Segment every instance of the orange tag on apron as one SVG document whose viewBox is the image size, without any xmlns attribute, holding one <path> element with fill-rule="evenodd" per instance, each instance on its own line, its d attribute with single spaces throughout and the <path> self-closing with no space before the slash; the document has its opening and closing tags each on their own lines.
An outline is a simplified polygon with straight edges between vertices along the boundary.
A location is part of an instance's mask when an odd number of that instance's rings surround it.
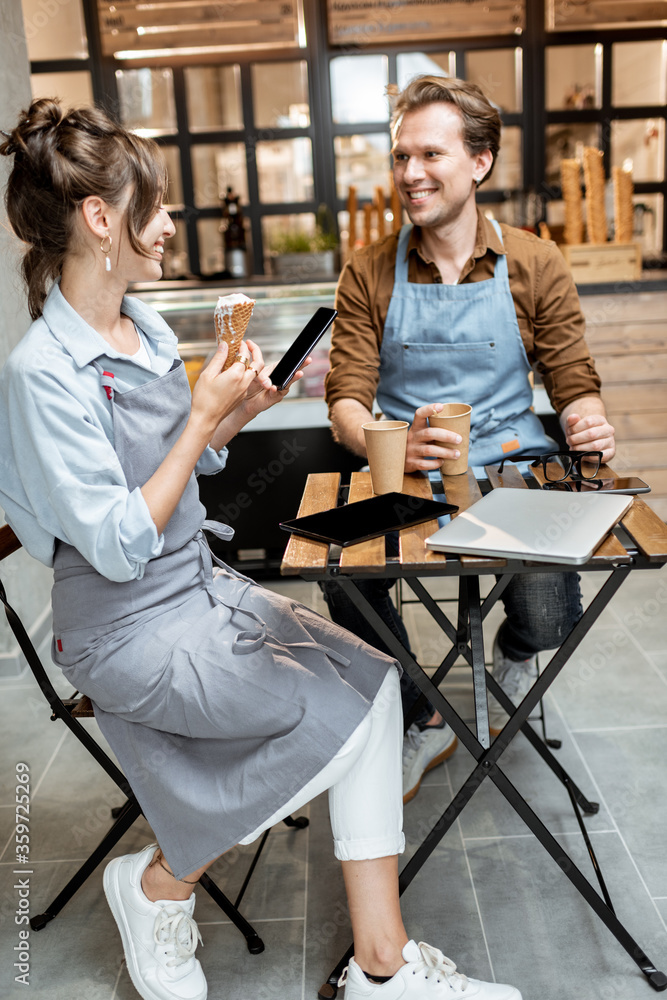
<svg viewBox="0 0 667 1000">
<path fill-rule="evenodd" d="M 520 446 L 518 439 L 514 439 L 512 440 L 501 444 L 501 448 L 504 455 L 511 451 L 518 450 Z"/>
</svg>

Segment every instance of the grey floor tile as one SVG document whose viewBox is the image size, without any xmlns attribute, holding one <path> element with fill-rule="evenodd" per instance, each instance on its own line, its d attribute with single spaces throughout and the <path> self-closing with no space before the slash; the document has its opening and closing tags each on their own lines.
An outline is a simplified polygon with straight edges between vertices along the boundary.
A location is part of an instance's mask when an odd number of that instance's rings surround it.
<svg viewBox="0 0 667 1000">
<path fill-rule="evenodd" d="M 63 744 L 31 801 L 31 858 L 40 861 L 85 858 L 105 835 L 111 824 L 111 809 L 124 803 L 125 798 L 118 788 L 74 736 L 67 733 Z M 92 728 L 96 724 L 91 720 L 85 724 Z"/>
<path fill-rule="evenodd" d="M 564 874 L 533 839 L 523 838 L 477 843 L 468 853 L 497 981 L 510 982 L 520 988 L 525 1000 L 539 1000 L 556 996 L 595 1000 L 610 997 L 626 1000 L 647 1000 L 651 989 L 633 961 L 579 895 Z M 603 869 L 611 874 L 609 885 L 621 921 L 626 923 L 627 929 L 660 968 L 667 959 L 667 934 L 618 836 L 600 833 L 591 835 Z M 586 854 L 581 836 L 558 838 L 576 863 L 585 866 Z"/>
<path fill-rule="evenodd" d="M 294 918 L 305 919 L 305 901 L 309 832 L 308 828 L 302 830 L 290 828 L 281 823 L 272 828 L 242 900 L 240 910 L 250 922 L 260 919 Z M 234 848 L 215 863 L 210 870 L 210 875 L 229 898 L 235 902 L 259 844 L 259 840 L 255 844 Z M 204 891 L 198 890 L 198 920 L 202 922 L 227 920 L 217 906 Z M 307 817 L 309 810 L 306 806 L 299 814 Z"/>
<path fill-rule="evenodd" d="M 665 567 L 635 571 L 631 573 L 613 600 L 612 605 L 616 610 L 631 598 L 633 603 L 642 604 L 657 596 L 663 605 L 667 602 L 667 571 Z"/>
<path fill-rule="evenodd" d="M 488 979 L 492 973 L 481 930 L 481 923 L 459 826 L 455 823 L 438 845 L 424 867 L 414 879 L 402 897 L 402 913 L 408 934 L 416 940 L 423 940 L 438 948 L 455 961 L 461 969 L 478 978 Z M 440 790 L 437 786 L 424 786 L 405 811 L 406 855 L 401 860 L 402 868 L 426 834 L 440 817 L 442 809 Z"/>
<path fill-rule="evenodd" d="M 201 950 L 201 961 L 209 986 L 209 1000 L 301 1000 L 303 992 L 303 947 L 304 921 L 283 920 L 260 924 L 265 951 L 258 955 L 250 955 L 234 927 L 206 928 L 206 947 Z M 126 1000 L 135 1000 L 131 993 Z M 123 995 L 119 992 L 118 1000 L 123 1000 Z"/>
<path fill-rule="evenodd" d="M 664 678 L 667 680 L 667 652 L 651 651 L 653 652 L 649 652 L 649 659 Z"/>
<path fill-rule="evenodd" d="M 30 989 L 12 983 L 5 996 L 29 995 L 35 1000 L 111 1000 L 120 964 L 120 956 L 114 953 L 113 946 L 118 935 L 103 893 L 100 873 L 95 873 L 57 917 L 42 930 L 30 933 Z M 31 916 L 39 913 L 44 905 L 51 901 L 74 872 L 76 865 L 66 864 L 35 864 L 30 880 Z M 0 968 L 6 970 L 12 966 L 15 928 L 6 918 L 8 906 L 15 908 L 16 892 L 13 887 L 17 876 L 3 866 L 0 870 L 2 929 L 0 936 Z"/>
<path fill-rule="evenodd" d="M 340 863 L 334 858 L 328 810 L 328 798 L 324 793 L 310 803 L 309 851 L 305 948 L 305 982 L 304 997 L 308 1000 L 315 1000 L 318 990 L 346 951 L 352 940 L 351 929 Z"/>
<path fill-rule="evenodd" d="M 0 698 L 2 702 L 2 724 L 0 728 L 0 757 L 5 763 L 0 773 L 0 804 L 13 804 L 15 796 L 15 765 L 20 762 L 29 764 L 32 787 L 36 785 L 65 731 L 65 727 L 51 722 L 49 706 L 34 682 L 24 686 L 14 686 L 9 690 L 4 690 L 0 684 Z"/>
<path fill-rule="evenodd" d="M 569 726 L 574 730 L 602 725 L 606 727 L 658 724 L 664 720 L 667 700 L 667 686 L 648 659 L 630 638 L 627 629 L 619 626 L 615 629 L 598 628 L 588 634 L 550 689 Z"/>
<path fill-rule="evenodd" d="M 13 864 L 15 856 L 15 838 L 16 830 L 14 805 L 0 808 L 0 868 L 3 863 L 8 864 Z"/>
<path fill-rule="evenodd" d="M 652 895 L 667 896 L 667 858 L 665 834 L 667 827 L 667 803 L 665 799 L 664 763 L 667 752 L 667 726 L 661 729 L 629 730 L 600 733 L 578 733 L 576 738 L 607 805 Z"/>
<path fill-rule="evenodd" d="M 621 623 L 626 626 L 641 647 L 647 650 L 667 652 L 667 631 L 664 626 L 667 613 L 667 574 L 664 569 L 657 572 L 653 571 L 636 572 L 629 577 L 610 604 L 610 608 Z"/>
</svg>

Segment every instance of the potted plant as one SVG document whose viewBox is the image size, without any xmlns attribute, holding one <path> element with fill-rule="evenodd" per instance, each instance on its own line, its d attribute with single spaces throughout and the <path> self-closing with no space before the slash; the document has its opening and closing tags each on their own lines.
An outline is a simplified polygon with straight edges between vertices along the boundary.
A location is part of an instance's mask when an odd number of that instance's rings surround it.
<svg viewBox="0 0 667 1000">
<path fill-rule="evenodd" d="M 279 234 L 271 240 L 270 249 L 271 270 L 274 275 L 295 280 L 306 280 L 312 277 L 333 277 L 337 274 L 336 263 L 336 252 L 339 245 L 332 213 L 326 205 L 320 205 L 317 214 L 315 232 L 310 234 L 301 230 L 290 230 Z"/>
</svg>

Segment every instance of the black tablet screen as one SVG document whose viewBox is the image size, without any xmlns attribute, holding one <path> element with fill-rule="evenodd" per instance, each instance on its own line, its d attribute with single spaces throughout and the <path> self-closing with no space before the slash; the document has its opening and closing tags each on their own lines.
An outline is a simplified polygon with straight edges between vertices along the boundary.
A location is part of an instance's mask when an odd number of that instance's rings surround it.
<svg viewBox="0 0 667 1000">
<path fill-rule="evenodd" d="M 455 505 L 395 492 L 374 497 L 281 523 L 280 527 L 287 531 L 294 532 L 312 538 L 344 546 L 383 535 L 391 531 L 400 530 L 411 525 L 434 519 L 459 510 Z"/>
</svg>

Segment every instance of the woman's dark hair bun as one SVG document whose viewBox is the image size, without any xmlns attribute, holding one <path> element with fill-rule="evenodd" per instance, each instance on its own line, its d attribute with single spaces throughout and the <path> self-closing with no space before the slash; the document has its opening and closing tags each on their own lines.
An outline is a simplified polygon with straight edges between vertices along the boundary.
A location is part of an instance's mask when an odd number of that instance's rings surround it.
<svg viewBox="0 0 667 1000">
<path fill-rule="evenodd" d="M 135 252 L 148 255 L 139 238 L 166 191 L 166 175 L 162 158 L 155 143 L 130 132 L 99 108 L 90 106 L 65 110 L 57 99 L 39 98 L 22 112 L 13 130 L 2 133 L 5 139 L 0 145 L 0 154 L 15 156 L 6 191 L 7 214 L 14 232 L 26 245 L 23 263 L 23 274 L 27 284 L 29 308 L 34 319 L 39 316 L 51 284 L 60 276 L 65 258 L 74 248 L 75 220 L 83 201 L 90 196 L 97 196 L 116 208 L 130 195 L 126 216 L 128 239 Z"/>
<path fill-rule="evenodd" d="M 0 153 L 4 155 L 19 154 L 29 154 L 35 138 L 39 146 L 43 141 L 50 142 L 55 141 L 54 130 L 59 126 L 65 115 L 61 105 L 55 100 L 46 98 L 34 101 L 28 110 L 21 112 L 17 125 L 11 132 L 2 131 L 8 140 L 0 146 Z"/>
</svg>

